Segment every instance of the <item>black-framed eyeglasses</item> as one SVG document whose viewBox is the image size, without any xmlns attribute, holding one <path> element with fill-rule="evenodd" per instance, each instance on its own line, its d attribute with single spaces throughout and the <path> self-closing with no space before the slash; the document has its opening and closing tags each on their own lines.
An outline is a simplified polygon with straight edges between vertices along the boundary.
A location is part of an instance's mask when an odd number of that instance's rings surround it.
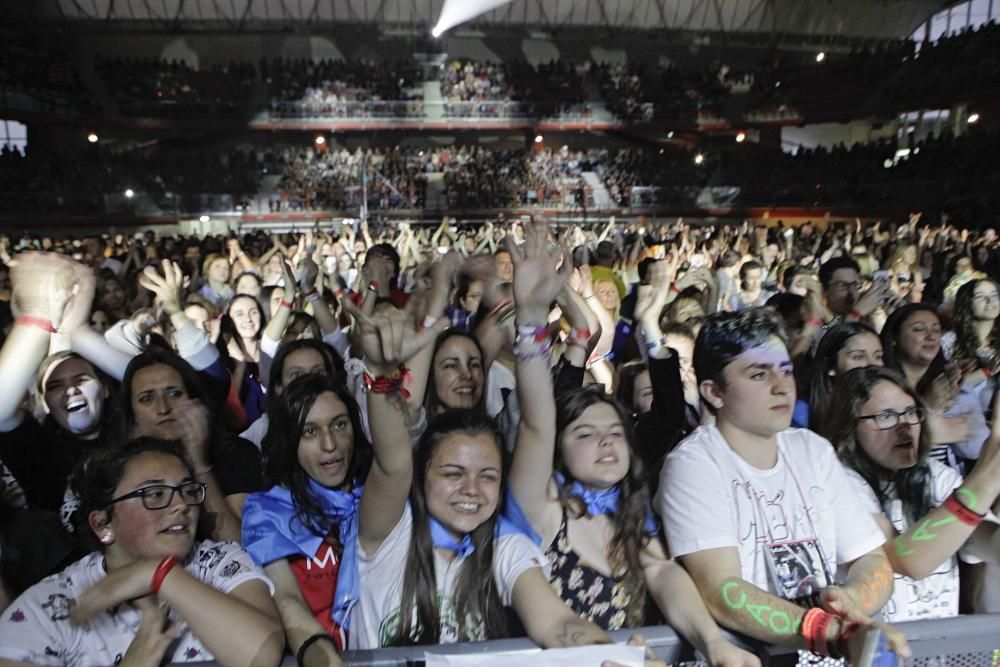
<svg viewBox="0 0 1000 667">
<path fill-rule="evenodd" d="M 858 416 L 858 419 L 870 419 L 874 421 L 875 425 L 878 430 L 886 430 L 894 428 L 899 424 L 901 420 L 910 425 L 916 425 L 922 423 L 926 417 L 924 408 L 918 406 L 914 406 L 902 412 L 897 412 L 893 410 L 887 410 L 871 415 Z"/>
<path fill-rule="evenodd" d="M 175 493 L 179 493 L 183 501 L 190 506 L 200 505 L 205 501 L 207 484 L 192 481 L 183 483 L 177 486 L 165 485 L 152 485 L 144 487 L 110 500 L 109 505 L 125 500 L 138 497 L 146 509 L 155 510 L 166 508 L 172 503 Z"/>
</svg>

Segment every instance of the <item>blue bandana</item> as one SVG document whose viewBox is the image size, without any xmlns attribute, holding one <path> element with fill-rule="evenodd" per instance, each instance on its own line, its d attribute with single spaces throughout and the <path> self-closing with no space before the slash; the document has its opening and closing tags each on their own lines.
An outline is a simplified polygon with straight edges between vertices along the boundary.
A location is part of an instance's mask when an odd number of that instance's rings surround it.
<svg viewBox="0 0 1000 667">
<path fill-rule="evenodd" d="M 471 534 L 465 534 L 460 540 L 456 540 L 452 534 L 435 518 L 428 516 L 431 537 L 434 547 L 453 551 L 460 560 L 466 558 L 475 552 L 475 546 L 472 541 Z M 537 544 L 539 540 L 526 520 L 520 521 L 511 521 L 505 513 L 497 517 L 494 533 L 494 539 L 513 534 L 524 534 Z M 507 499 L 512 501 L 512 496 L 508 493 Z"/>
<path fill-rule="evenodd" d="M 591 516 L 598 516 L 606 514 L 615 514 L 618 510 L 620 498 L 620 486 L 617 484 L 609 489 L 603 490 L 597 490 L 589 488 L 574 480 L 569 489 L 569 494 L 583 502 L 586 508 L 587 514 Z M 646 532 L 651 535 L 656 535 L 658 531 L 651 507 L 647 511 L 644 526 Z M 562 489 L 566 483 L 566 478 L 562 473 L 557 472 L 553 475 L 557 484 Z"/>
<path fill-rule="evenodd" d="M 244 505 L 242 524 L 242 545 L 257 564 L 263 566 L 282 558 L 299 555 L 313 558 L 325 538 L 317 535 L 299 520 L 290 491 L 280 486 L 276 486 L 266 492 L 249 494 Z M 308 483 L 309 494 L 319 503 L 325 517 L 337 523 L 339 541 L 343 548 L 331 615 L 336 624 L 347 630 L 352 607 L 358 600 L 360 588 L 357 566 L 358 510 L 363 486 L 356 483 L 352 491 L 336 491 L 323 486 L 310 479 Z"/>
</svg>

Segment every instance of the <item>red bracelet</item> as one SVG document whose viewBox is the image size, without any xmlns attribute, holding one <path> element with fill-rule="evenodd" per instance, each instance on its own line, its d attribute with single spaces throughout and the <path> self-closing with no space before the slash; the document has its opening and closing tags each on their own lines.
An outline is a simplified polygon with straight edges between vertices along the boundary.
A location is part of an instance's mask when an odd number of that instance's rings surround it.
<svg viewBox="0 0 1000 667">
<path fill-rule="evenodd" d="M 975 527 L 979 525 L 985 517 L 965 506 L 957 497 L 953 492 L 945 501 L 942 506 L 949 512 L 962 522 L 970 526 Z"/>
<path fill-rule="evenodd" d="M 813 646 L 813 652 L 825 657 L 830 657 L 829 647 L 826 638 L 826 633 L 829 625 L 834 617 L 830 614 L 821 610 L 822 614 L 817 616 L 813 630 L 812 640 Z"/>
<path fill-rule="evenodd" d="M 289 309 L 290 311 L 293 307 L 293 303 L 288 301 L 283 298 L 282 298 L 279 303 L 279 307 L 284 307 Z"/>
<path fill-rule="evenodd" d="M 849 317 L 854 317 L 858 319 L 863 320 L 864 316 L 861 312 L 856 309 L 852 309 L 849 313 Z"/>
<path fill-rule="evenodd" d="M 670 289 L 675 295 L 679 295 L 682 291 L 675 283 L 674 285 L 672 285 Z"/>
<path fill-rule="evenodd" d="M 408 368 L 401 364 L 394 372 L 386 376 L 375 377 L 365 372 L 362 379 L 366 390 L 371 393 L 378 394 L 399 394 L 405 399 L 410 397 L 410 391 L 405 387 L 405 383 L 413 380 Z"/>
<path fill-rule="evenodd" d="M 487 317 L 491 317 L 513 303 L 510 299 L 503 299 L 496 304 L 492 310 L 488 313 Z"/>
<path fill-rule="evenodd" d="M 800 633 L 804 641 L 806 649 L 811 652 L 814 652 L 813 632 L 817 615 L 823 613 L 823 610 L 817 607 L 808 609 L 801 620 Z"/>
<path fill-rule="evenodd" d="M 819 316 L 815 316 L 807 320 L 806 324 L 811 326 L 820 327 L 824 324 L 824 320 Z"/>
<path fill-rule="evenodd" d="M 41 329 L 49 333 L 56 333 L 57 329 L 53 325 L 51 321 L 43 318 L 25 314 L 23 314 L 18 316 L 16 323 L 26 326 L 33 326 Z"/>
<path fill-rule="evenodd" d="M 163 581 L 175 565 L 179 562 L 176 556 L 171 555 L 162 559 L 155 569 L 150 586 L 150 590 L 153 595 L 158 594 Z"/>
<path fill-rule="evenodd" d="M 578 327 L 572 329 L 570 333 L 570 337 L 582 341 L 589 341 L 592 335 L 592 333 L 590 329 L 586 327 Z"/>
</svg>

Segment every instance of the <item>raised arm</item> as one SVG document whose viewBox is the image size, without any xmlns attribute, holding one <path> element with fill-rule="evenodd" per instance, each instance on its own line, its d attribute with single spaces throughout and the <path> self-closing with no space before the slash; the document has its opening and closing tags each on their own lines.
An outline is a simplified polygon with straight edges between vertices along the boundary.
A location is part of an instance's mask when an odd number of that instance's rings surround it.
<svg viewBox="0 0 1000 667">
<path fill-rule="evenodd" d="M 268 322 L 262 335 L 273 341 L 280 341 L 286 328 L 294 304 L 296 288 L 296 282 L 290 267 L 287 262 L 282 262 L 283 297 L 277 312 Z"/>
<path fill-rule="evenodd" d="M 75 277 L 74 262 L 54 253 L 19 253 L 11 263 L 11 277 L 13 288 L 11 305 L 18 317 L 0 352 L 0 372 L 3 376 L 3 389 L 0 393 L 0 430 L 12 430 L 20 421 L 19 408 L 28 388 L 34 381 L 39 366 L 48 352 L 51 334 L 60 326 L 65 305 L 71 294 Z"/>
<path fill-rule="evenodd" d="M 522 412 L 509 482 L 511 491 L 532 523 L 539 527 L 548 504 L 547 490 L 551 479 L 556 432 L 555 426 L 556 408 L 550 371 L 548 316 L 551 304 L 562 290 L 572 269 L 569 257 L 563 257 L 561 271 L 556 268 L 560 252 L 549 247 L 546 225 L 534 222 L 525 222 L 525 243 L 518 247 L 508 241 L 508 249 L 515 264 L 514 285 L 517 335 L 515 341 L 517 396 Z"/>
<path fill-rule="evenodd" d="M 374 451 L 374 459 L 361 497 L 359 539 L 363 549 L 370 554 L 377 550 L 401 518 L 409 494 L 412 478 L 412 454 L 405 401 L 406 383 L 404 364 L 425 348 L 432 345 L 444 322 L 417 332 L 412 315 L 391 308 L 375 317 L 368 317 L 352 304 L 344 306 L 355 320 L 368 372 L 371 377 L 367 394 L 368 415 Z"/>
</svg>

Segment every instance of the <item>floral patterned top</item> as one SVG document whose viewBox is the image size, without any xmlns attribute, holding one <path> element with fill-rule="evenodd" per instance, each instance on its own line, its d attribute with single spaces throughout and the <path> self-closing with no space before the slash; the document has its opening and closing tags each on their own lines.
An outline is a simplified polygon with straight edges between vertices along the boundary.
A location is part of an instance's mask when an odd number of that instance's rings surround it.
<svg viewBox="0 0 1000 667">
<path fill-rule="evenodd" d="M 604 575 L 583 561 L 572 548 L 568 536 L 568 519 L 564 508 L 560 529 L 545 553 L 551 565 L 550 583 L 556 592 L 575 613 L 607 631 L 620 630 L 626 622 L 627 610 L 632 598 L 623 580 Z"/>
</svg>

